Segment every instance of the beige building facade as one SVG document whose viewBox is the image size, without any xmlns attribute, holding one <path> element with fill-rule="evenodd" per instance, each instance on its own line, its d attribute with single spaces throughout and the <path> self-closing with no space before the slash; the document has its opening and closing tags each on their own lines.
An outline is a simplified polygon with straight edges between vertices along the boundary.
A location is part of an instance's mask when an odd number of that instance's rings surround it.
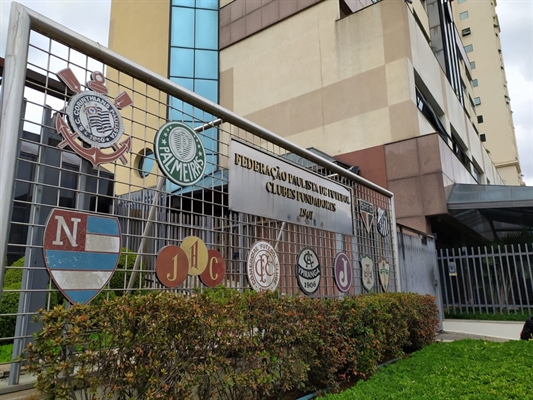
<svg viewBox="0 0 533 400">
<path fill-rule="evenodd" d="M 478 127 L 480 134 L 484 134 L 486 138 L 485 146 L 490 153 L 498 171 L 506 184 L 513 185 L 524 185 L 522 177 L 511 110 L 504 63 L 500 38 L 500 28 L 496 8 L 497 4 L 496 0 L 479 1 L 467 0 L 459 0 L 454 3 L 454 17 L 472 68 L 472 89 L 474 94 L 473 101 L 479 123 Z"/>
<path fill-rule="evenodd" d="M 447 190 L 455 183 L 503 183 L 475 129 L 474 117 L 467 114 L 428 43 L 430 27 L 427 10 L 423 3 L 416 1 L 411 5 L 395 0 L 350 4 L 334 1 L 317 2 L 305 9 L 297 10 L 288 18 L 281 13 L 282 2 L 270 2 L 236 19 L 231 19 L 243 2 L 235 0 L 221 9 L 221 48 L 220 71 L 221 104 L 304 147 L 315 147 L 351 165 L 358 165 L 361 169 L 361 175 L 393 191 L 396 198 L 398 222 L 424 232 L 432 232 L 428 217 L 447 213 Z M 255 13 L 261 15 L 261 28 L 253 27 L 254 20 L 248 16 Z M 436 118 L 431 122 L 423 111 L 424 107 L 430 107 Z M 279 21 L 263 26 L 265 20 L 271 21 L 277 10 Z M 242 19 L 244 24 L 244 33 L 238 31 Z M 443 132 L 436 134 L 436 123 Z M 227 26 L 231 36 L 224 34 Z M 230 14 L 229 20 L 222 17 Z"/>
<path fill-rule="evenodd" d="M 219 104 L 303 147 L 313 147 L 343 162 L 360 168 L 360 175 L 394 192 L 398 223 L 426 233 L 436 232 L 433 223 L 448 218 L 447 198 L 454 184 L 519 184 L 509 178 L 508 168 L 488 150 L 480 137 L 484 123 L 478 123 L 479 108 L 469 100 L 478 97 L 470 82 L 474 72 L 451 17 L 451 3 L 435 0 L 405 2 L 397 0 L 297 0 L 222 0 L 219 4 L 218 34 L 219 60 Z M 172 47 L 172 23 L 165 25 L 171 17 L 172 7 L 157 1 L 152 9 L 138 13 L 128 0 L 112 0 L 110 48 L 160 73 L 169 68 L 168 46 Z M 162 22 L 147 36 L 141 29 L 131 32 L 126 28 L 157 20 Z"/>
</svg>

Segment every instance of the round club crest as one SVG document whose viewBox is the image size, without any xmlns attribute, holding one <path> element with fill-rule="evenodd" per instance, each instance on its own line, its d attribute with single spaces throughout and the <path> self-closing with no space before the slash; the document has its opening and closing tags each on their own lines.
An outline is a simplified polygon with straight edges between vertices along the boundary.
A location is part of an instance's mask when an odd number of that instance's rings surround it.
<svg viewBox="0 0 533 400">
<path fill-rule="evenodd" d="M 92 163 L 94 167 L 120 159 L 124 165 L 128 163 L 124 153 L 131 151 L 131 141 L 130 137 L 119 143 L 118 142 L 124 132 L 124 126 L 119 110 L 132 105 L 132 100 L 125 91 L 116 96 L 113 103 L 107 96 L 108 90 L 105 84 L 106 80 L 102 72 L 96 71 L 91 74 L 91 79 L 87 84 L 88 90 L 82 91 L 82 86 L 70 68 L 66 68 L 56 74 L 68 88 L 76 94 L 70 99 L 65 110 L 65 117 L 62 112 L 55 115 L 55 129 L 62 135 L 63 139 L 57 146 L 64 149 L 67 145 L 81 157 Z M 111 152 L 101 150 L 111 148 Z"/>
<path fill-rule="evenodd" d="M 70 100 L 66 108 L 66 112 L 70 128 L 77 134 L 82 141 L 96 148 L 109 148 L 118 142 L 124 132 L 124 127 L 121 115 L 118 110 L 110 100 L 102 94 L 91 91 L 84 91 L 73 96 Z"/>
<path fill-rule="evenodd" d="M 296 274 L 299 287 L 306 295 L 311 295 L 316 292 L 319 286 L 321 275 L 319 259 L 315 251 L 307 247 L 300 251 L 297 257 Z"/>
<path fill-rule="evenodd" d="M 247 271 L 248 280 L 252 288 L 257 291 L 269 290 L 274 291 L 278 286 L 280 278 L 280 265 L 278 257 L 274 248 L 268 243 L 264 241 L 258 241 L 252 245 L 248 256 Z"/>
<path fill-rule="evenodd" d="M 350 260 L 347 255 L 343 252 L 338 252 L 335 258 L 334 265 L 335 282 L 340 292 L 345 293 L 350 289 L 352 282 L 353 277 L 352 266 Z"/>
<path fill-rule="evenodd" d="M 159 129 L 156 135 L 154 145 L 156 159 L 160 168 L 167 178 L 177 185 L 184 186 L 189 186 L 194 184 L 202 178 L 205 172 L 206 164 L 206 156 L 203 144 L 196 133 L 190 127 L 183 123 L 179 122 L 168 122 Z"/>
</svg>

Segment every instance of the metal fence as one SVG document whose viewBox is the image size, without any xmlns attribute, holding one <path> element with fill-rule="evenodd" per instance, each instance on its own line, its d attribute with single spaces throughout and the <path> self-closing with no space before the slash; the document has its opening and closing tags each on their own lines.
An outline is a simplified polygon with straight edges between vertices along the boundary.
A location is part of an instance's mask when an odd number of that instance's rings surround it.
<svg viewBox="0 0 533 400">
<path fill-rule="evenodd" d="M 437 252 L 435 238 L 421 232 L 415 231 L 407 227 L 399 225 L 398 238 L 400 279 L 403 291 L 424 294 L 429 294 L 435 297 L 439 312 L 439 329 L 442 329 L 443 313 L 442 294 L 437 257 Z"/>
<path fill-rule="evenodd" d="M 531 314 L 533 299 L 532 267 L 533 261 L 533 249 L 531 244 L 518 244 L 512 245 L 470 248 L 464 247 L 456 249 L 440 250 L 438 259 L 442 288 L 442 293 L 445 311 L 453 313 L 514 313 L 524 315 Z"/>
<path fill-rule="evenodd" d="M 333 262 L 338 251 L 346 252 L 353 269 L 352 285 L 347 294 L 363 293 L 361 258 L 372 259 L 375 276 L 379 275 L 378 260 L 386 260 L 390 267 L 389 291 L 398 290 L 396 229 L 392 194 L 341 167 L 270 132 L 83 37 L 15 3 L 12 8 L 4 72 L 1 90 L 0 161 L 2 165 L 0 181 L 0 256 L 3 260 L 0 271 L 0 322 L 0 346 L 13 344 L 9 381 L 0 378 L 0 394 L 3 384 L 16 385 L 20 378 L 20 364 L 14 361 L 40 326 L 30 321 L 40 308 L 49 309 L 57 304 L 67 304 L 59 291 L 57 279 L 51 279 L 43 254 L 45 240 L 46 227 L 54 210 L 71 210 L 104 217 L 115 216 L 120 224 L 120 264 L 100 295 L 108 298 L 135 291 L 171 290 L 185 294 L 204 288 L 198 276 L 189 276 L 180 286 L 170 289 L 157 280 L 155 270 L 158 254 L 165 245 L 178 245 L 189 236 L 200 238 L 207 248 L 218 250 L 224 261 L 227 271 L 221 284 L 240 290 L 250 289 L 246 269 L 248 250 L 258 240 L 268 241 L 278 254 L 281 270 L 278 292 L 291 295 L 301 294 L 296 275 L 296 257 L 303 248 L 311 247 L 320 259 L 322 275 L 319 289 L 311 296 L 332 298 L 344 295 L 335 285 Z M 264 212 L 246 213 L 230 208 L 229 174 L 233 161 L 230 157 L 231 142 L 237 140 L 251 148 L 347 190 L 350 194 L 351 233 L 324 229 L 312 220 L 296 214 L 283 219 L 265 217 Z M 61 120 L 68 111 L 69 100 L 90 88 L 104 93 L 98 85 L 105 82 L 109 98 L 120 111 L 128 142 L 117 142 L 114 147 L 117 152 L 125 145 L 130 147 L 117 161 L 96 164 L 81 156 L 88 146 L 79 145 L 76 152 L 60 133 Z M 181 121 L 193 128 L 205 147 L 207 164 L 204 176 L 192 186 L 177 186 L 166 179 L 154 161 L 154 135 L 168 120 Z M 75 227 L 59 226 L 57 232 L 64 230 L 72 244 Z M 67 69 L 72 72 L 71 78 L 58 78 L 58 72 Z M 377 279 L 370 292 L 384 291 Z M 125 91 L 133 104 L 121 103 Z M 376 222 L 378 208 L 382 219 L 379 231 Z M 362 211 L 359 200 L 372 207 Z M 97 149 L 99 158 L 110 154 Z"/>
</svg>

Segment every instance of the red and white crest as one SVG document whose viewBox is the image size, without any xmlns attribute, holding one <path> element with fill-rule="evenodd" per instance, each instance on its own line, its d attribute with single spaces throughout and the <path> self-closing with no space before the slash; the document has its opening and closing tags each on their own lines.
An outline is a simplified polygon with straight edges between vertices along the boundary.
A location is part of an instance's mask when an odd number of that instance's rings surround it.
<svg viewBox="0 0 533 400">
<path fill-rule="evenodd" d="M 359 199 L 358 201 L 359 207 L 359 212 L 363 221 L 365 227 L 368 233 L 371 231 L 374 218 L 374 208 L 373 204 L 363 200 Z"/>
</svg>

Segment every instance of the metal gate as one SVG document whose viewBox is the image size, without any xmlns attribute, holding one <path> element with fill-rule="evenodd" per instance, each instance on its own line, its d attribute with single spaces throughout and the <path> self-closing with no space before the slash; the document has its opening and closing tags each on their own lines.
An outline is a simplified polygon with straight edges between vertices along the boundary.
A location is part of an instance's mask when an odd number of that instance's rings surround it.
<svg viewBox="0 0 533 400">
<path fill-rule="evenodd" d="M 482 247 L 468 247 L 440 250 L 439 257 L 439 267 L 442 285 L 442 293 L 445 311 L 453 313 L 512 313 L 524 315 L 531 314 L 533 298 L 532 270 L 533 256 L 533 249 L 531 244 L 518 244 L 513 245 Z"/>
<path fill-rule="evenodd" d="M 435 297 L 439 312 L 439 329 L 442 329 L 442 323 L 444 316 L 442 300 L 442 295 L 437 258 L 436 242 L 434 237 L 399 225 L 399 231 L 397 232 L 399 253 L 399 262 L 401 285 L 403 291 L 424 294 L 429 294 Z"/>
<path fill-rule="evenodd" d="M 0 379 L 0 394 L 20 382 L 20 364 L 15 360 L 40 325 L 31 322 L 39 308 L 48 309 L 58 304 L 68 306 L 66 299 L 74 291 L 72 279 L 66 283 L 61 265 L 50 266 L 50 259 L 76 245 L 76 231 L 83 225 L 87 236 L 85 246 L 97 249 L 95 254 L 83 254 L 84 259 L 102 260 L 121 256 L 99 296 L 110 297 L 168 289 L 185 294 L 205 288 L 197 274 L 191 274 L 178 286 L 171 288 L 162 284 L 156 273 L 157 256 L 165 246 L 183 244 L 186 238 L 195 237 L 208 249 L 219 253 L 227 270 L 220 284 L 239 290 L 251 289 L 247 274 L 247 255 L 254 242 L 267 241 L 277 253 L 281 271 L 278 292 L 289 295 L 302 294 L 296 271 L 296 258 L 303 248 L 313 249 L 320 261 L 321 276 L 318 290 L 307 295 L 332 298 L 344 295 L 384 291 L 378 280 L 380 269 L 390 265 L 389 291 L 399 290 L 395 217 L 392 194 L 312 152 L 297 146 L 269 131 L 209 101 L 22 6 L 13 2 L 1 92 L 0 159 L 2 167 L 0 178 L 0 298 L 2 302 L 0 346 L 12 345 L 9 380 Z M 307 181 L 315 197 L 306 194 L 298 181 L 293 192 L 310 204 L 325 204 L 334 213 L 339 194 L 333 190 L 314 190 L 313 180 L 349 193 L 349 232 L 324 227 L 307 212 L 285 215 L 279 218 L 269 217 L 262 209 L 249 213 L 231 208 L 231 171 L 237 162 L 229 156 L 234 140 L 288 168 L 315 177 Z M 169 121 L 179 121 L 190 127 L 205 149 L 205 170 L 194 184 L 181 186 L 171 182 L 160 170 L 154 156 L 154 136 Z M 338 252 L 345 253 L 352 266 L 351 287 L 342 293 L 335 283 L 334 264 Z M 365 273 L 376 277 L 374 284 L 363 286 L 361 261 L 370 260 Z M 100 278 L 109 273 L 98 271 L 89 275 L 67 269 L 71 276 Z M 82 134 L 93 135 L 94 146 L 79 142 Z M 278 189 L 277 197 L 292 197 L 288 192 Z M 72 260 L 79 260 L 80 252 L 71 251 Z M 117 126 L 120 119 L 123 123 L 123 133 Z M 92 97 L 87 101 L 83 97 L 89 92 Z M 80 296 L 94 295 L 85 290 Z M 82 126 L 89 126 L 89 133 L 83 131 Z M 285 181 L 282 172 L 277 180 Z M 14 311 L 9 304 L 18 304 Z"/>
</svg>

